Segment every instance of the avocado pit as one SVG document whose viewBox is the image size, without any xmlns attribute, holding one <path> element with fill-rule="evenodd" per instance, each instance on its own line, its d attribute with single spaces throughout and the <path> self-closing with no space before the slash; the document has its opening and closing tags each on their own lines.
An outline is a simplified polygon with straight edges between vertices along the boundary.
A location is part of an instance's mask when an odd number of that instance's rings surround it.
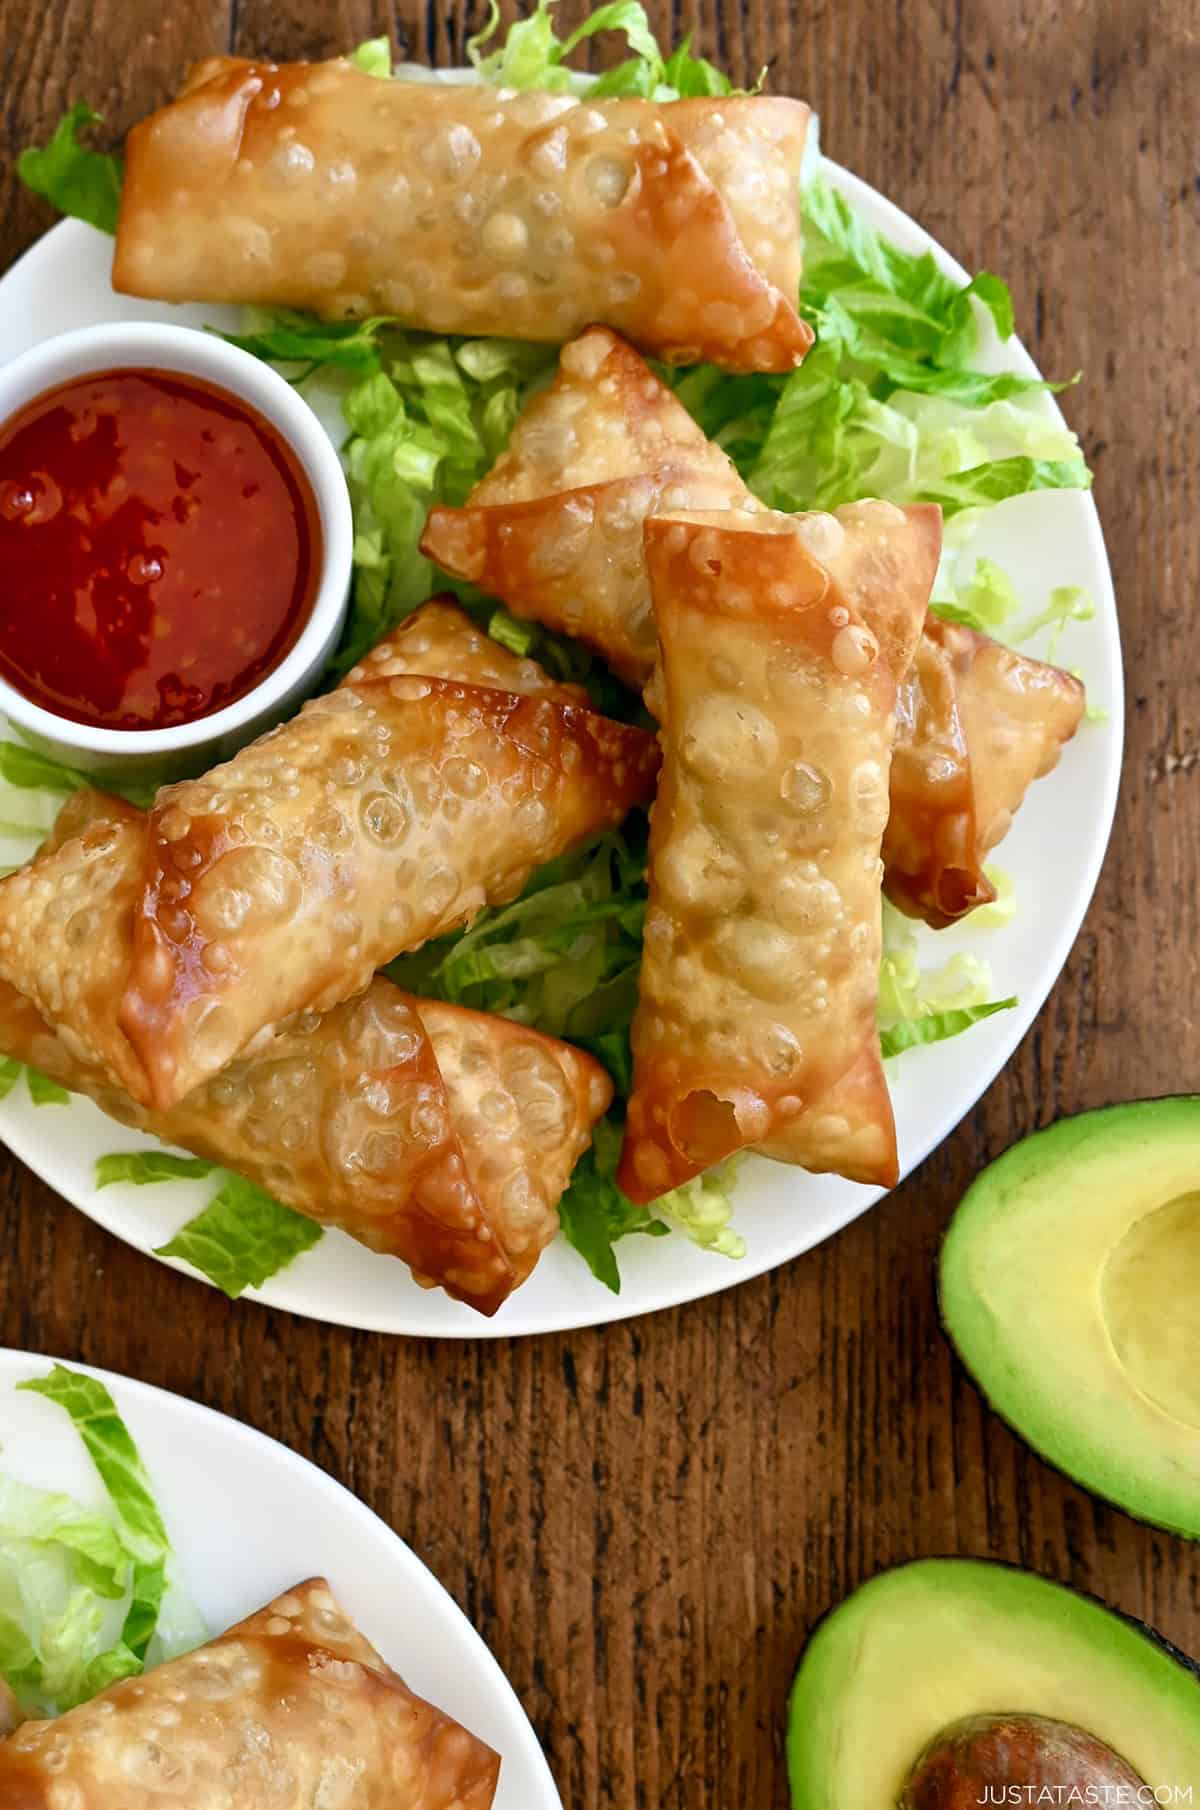
<svg viewBox="0 0 1200 1810">
<path fill-rule="evenodd" d="M 1013 1713 L 967 1717 L 944 1728 L 922 1752 L 909 1776 L 897 1810 L 978 1810 L 979 1806 L 1009 1802 L 1006 1790 L 1017 1787 L 1035 1803 L 1039 1789 L 1049 1788 L 1061 1802 L 1072 1787 L 1081 1796 L 1070 1801 L 1120 1802 L 1119 1788 L 1125 1787 L 1125 1796 L 1145 1782 L 1106 1744 L 1079 1727 L 1039 1716 Z"/>
</svg>

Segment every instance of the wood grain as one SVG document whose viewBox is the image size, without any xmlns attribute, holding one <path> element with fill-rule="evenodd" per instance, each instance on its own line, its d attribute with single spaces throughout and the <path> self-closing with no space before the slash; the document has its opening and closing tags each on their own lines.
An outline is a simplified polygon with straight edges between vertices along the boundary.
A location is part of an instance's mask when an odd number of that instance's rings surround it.
<svg viewBox="0 0 1200 1810">
<path fill-rule="evenodd" d="M 2 1341 L 129 1371 L 247 1420 L 328 1468 L 409 1540 L 465 1607 L 506 1668 L 538 1729 L 568 1805 L 681 1810 L 784 1804 L 781 1722 L 789 1679 L 807 1629 L 830 1604 L 876 1568 L 919 1554 L 982 1554 L 1018 1561 L 1101 1594 L 1200 1653 L 1200 1591 L 1195 1550 L 1102 1507 L 1033 1458 L 982 1406 L 939 1333 L 931 1272 L 938 1235 L 973 1172 L 1016 1137 L 1066 1111 L 1200 1083 L 1195 1015 L 1200 924 L 1200 675 L 1193 618 L 1200 589 L 1194 323 L 1200 262 L 1200 180 L 1192 122 L 1200 78 L 1200 32 L 1188 0 L 814 0 L 804 7 L 767 0 L 661 1 L 648 9 L 665 34 L 695 27 L 698 45 L 743 79 L 770 62 L 773 85 L 816 104 L 827 148 L 919 219 L 966 263 L 1008 275 L 1029 346 L 1047 371 L 1088 377 L 1066 401 L 1092 462 L 1115 570 L 1129 676 L 1129 745 L 1116 831 L 1098 895 L 1060 984 L 1018 1054 L 969 1120 L 881 1207 L 809 1257 L 713 1300 L 608 1330 L 528 1342 L 442 1346 L 328 1329 L 248 1305 L 240 1308 L 132 1253 L 66 1206 L 14 1161 L 4 1161 Z M 11 157 L 81 95 L 103 109 L 111 136 L 167 94 L 187 59 L 221 48 L 321 55 L 382 29 L 417 57 L 458 61 L 480 7 L 389 7 L 366 0 L 72 0 L 51 9 L 1 0 L 4 259 L 49 225 L 49 214 L 16 190 Z"/>
</svg>

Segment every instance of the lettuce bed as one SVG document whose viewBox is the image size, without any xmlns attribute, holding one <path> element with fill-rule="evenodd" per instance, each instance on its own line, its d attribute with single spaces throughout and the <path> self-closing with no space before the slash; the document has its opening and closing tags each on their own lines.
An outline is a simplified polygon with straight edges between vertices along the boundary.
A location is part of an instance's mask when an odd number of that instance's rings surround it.
<svg viewBox="0 0 1200 1810">
<path fill-rule="evenodd" d="M 806 267 L 799 301 L 817 344 L 791 375 L 731 375 L 709 365 L 662 372 L 703 429 L 729 453 L 756 494 L 778 509 L 830 508 L 866 496 L 939 503 L 950 525 L 933 607 L 951 619 L 1014 639 L 1046 638 L 1036 651 L 1048 655 L 1063 623 L 1090 613 L 1090 600 L 1072 587 L 1025 607 L 1002 569 L 969 553 L 980 512 L 1036 488 L 1087 488 L 1092 480 L 1075 436 L 1035 405 L 1036 393 L 1061 386 L 987 368 L 989 347 L 1013 334 L 1012 300 L 1005 282 L 986 271 L 960 286 L 928 254 L 906 254 L 872 230 L 826 180 L 815 158 L 802 195 Z M 586 686 L 601 710 L 633 719 L 641 705 L 579 645 L 512 618 L 490 598 L 446 579 L 416 549 L 427 509 L 434 501 L 460 502 L 502 449 L 525 399 L 553 370 L 555 349 L 499 339 L 442 338 L 403 331 L 386 318 L 334 325 L 290 310 L 250 310 L 235 343 L 276 364 L 310 395 L 335 393 L 349 429 L 343 451 L 355 514 L 355 585 L 344 637 L 327 675 L 331 684 L 385 631 L 440 588 L 450 588 L 499 642 Z M 745 1247 L 732 1227 L 732 1170 L 717 1171 L 642 1210 L 615 1187 L 645 901 L 645 816 L 637 812 L 622 830 L 536 875 L 521 900 L 391 965 L 387 973 L 410 990 L 505 1014 L 585 1045 L 609 1068 L 618 1096 L 561 1204 L 564 1235 L 608 1288 L 621 1287 L 614 1247 L 622 1237 L 681 1231 L 708 1250 L 739 1257 Z M 611 0 L 564 40 L 555 32 L 551 0 L 497 41 L 498 13 L 468 49 L 479 79 L 501 85 L 659 98 L 732 92 L 729 81 L 685 42 L 669 55 L 660 50 L 637 0 Z M 934 972 L 921 971 L 913 929 L 887 909 L 879 1027 L 884 1057 L 959 1034 L 1016 1000 L 994 998 L 986 964 L 961 955 Z M 319 1230 L 237 1178 L 224 1177 L 210 1205 L 166 1246 L 234 1296 L 265 1280 L 318 1240 Z M 24 153 L 21 177 L 65 212 L 112 231 L 122 178 L 120 162 L 83 142 L 98 117 L 82 104 L 72 108 L 47 147 Z M 69 790 L 81 777 L 11 744 L 0 746 L 0 778 L 18 790 Z M 98 1180 L 149 1183 L 199 1173 L 196 1164 L 154 1153 L 124 1152 L 103 1160 Z M 596 81 L 566 63 L 583 40 L 608 29 L 625 33 L 629 55 Z M 353 60 L 379 79 L 393 79 L 386 39 L 360 45 Z M 1014 907 L 1002 882 L 1000 903 L 975 920 L 998 922 Z M 0 1089 L 14 1085 L 17 1066 L 0 1069 Z M 396 75 L 429 79 L 415 66 Z"/>
</svg>

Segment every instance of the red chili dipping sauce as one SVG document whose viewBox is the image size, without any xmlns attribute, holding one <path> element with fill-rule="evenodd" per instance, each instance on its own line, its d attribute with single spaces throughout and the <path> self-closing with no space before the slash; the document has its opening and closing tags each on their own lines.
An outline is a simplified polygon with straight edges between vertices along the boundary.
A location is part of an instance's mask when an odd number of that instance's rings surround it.
<svg viewBox="0 0 1200 1810">
<path fill-rule="evenodd" d="M 321 540 L 317 507 L 307 478 L 289 445 L 256 410 L 224 391 L 184 374 L 130 368 L 78 379 L 41 395 L 0 428 L 0 675 L 30 700 L 57 715 L 100 728 L 146 730 L 190 723 L 242 697 L 281 662 L 305 624 L 320 582 Z"/>
</svg>

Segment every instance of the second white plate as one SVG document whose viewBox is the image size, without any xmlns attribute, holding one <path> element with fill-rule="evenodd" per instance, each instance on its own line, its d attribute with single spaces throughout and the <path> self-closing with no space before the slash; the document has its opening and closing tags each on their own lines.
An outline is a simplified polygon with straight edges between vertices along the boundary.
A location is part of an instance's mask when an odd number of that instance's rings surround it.
<svg viewBox="0 0 1200 1810">
<path fill-rule="evenodd" d="M 503 1756 L 495 1810 L 562 1810 L 561 1801 L 531 1726 L 501 1669 L 457 1605 L 409 1548 L 357 1499 L 315 1466 L 241 1423 L 157 1388 L 83 1365 L 70 1365 L 104 1380 L 141 1453 L 188 1587 L 212 1634 L 218 1633 L 308 1576 L 325 1575 L 347 1612 L 411 1689 L 451 1714 Z M 103 1487 L 64 1411 L 43 1398 L 16 1390 L 17 1383 L 47 1374 L 54 1360 L 0 1348 L 0 1470 L 41 1489 L 65 1491 L 79 1502 L 104 1503 Z"/>
</svg>

